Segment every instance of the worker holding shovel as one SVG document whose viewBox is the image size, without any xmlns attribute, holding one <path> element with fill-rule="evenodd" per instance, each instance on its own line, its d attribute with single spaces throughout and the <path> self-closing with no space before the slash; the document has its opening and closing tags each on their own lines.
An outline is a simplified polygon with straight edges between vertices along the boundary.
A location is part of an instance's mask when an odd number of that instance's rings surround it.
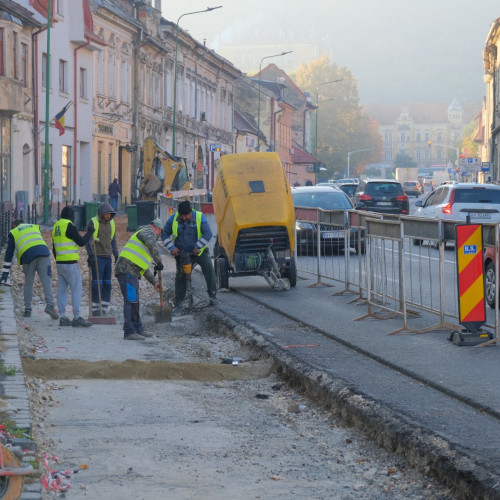
<svg viewBox="0 0 500 500">
<path fill-rule="evenodd" d="M 162 225 L 160 219 L 155 219 L 147 225 L 139 227 L 138 231 L 132 235 L 120 253 L 115 268 L 115 276 L 117 277 L 124 300 L 124 339 L 141 341 L 148 337 L 152 337 L 151 333 L 145 331 L 139 314 L 140 307 L 139 300 L 139 280 L 143 276 L 152 284 L 157 292 L 161 292 L 161 286 L 149 268 L 151 262 L 155 261 L 155 269 L 159 271 L 163 270 L 163 265 L 159 251 L 157 239 L 162 232 Z"/>
<path fill-rule="evenodd" d="M 92 303 L 92 316 L 95 317 L 105 315 L 110 305 L 112 284 L 112 255 L 116 263 L 119 254 L 115 236 L 115 225 L 114 218 L 116 214 L 110 204 L 105 202 L 100 205 L 96 216 L 90 219 L 87 225 L 87 231 L 94 230 L 93 238 L 87 242 L 86 247 L 88 258 L 88 262 L 92 275 L 92 285 L 91 289 Z"/>
</svg>

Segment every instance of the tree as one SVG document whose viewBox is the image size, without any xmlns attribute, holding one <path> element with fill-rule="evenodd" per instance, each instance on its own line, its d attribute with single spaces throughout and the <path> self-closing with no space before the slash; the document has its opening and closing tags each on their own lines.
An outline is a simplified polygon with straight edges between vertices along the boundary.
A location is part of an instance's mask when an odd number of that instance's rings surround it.
<svg viewBox="0 0 500 500">
<path fill-rule="evenodd" d="M 395 168 L 404 167 L 417 167 L 417 166 L 416 162 L 412 160 L 412 158 L 405 153 L 398 153 L 394 161 L 394 166 Z"/>
<path fill-rule="evenodd" d="M 356 81 L 349 69 L 330 62 L 329 57 L 325 55 L 307 64 L 303 64 L 291 77 L 302 90 L 310 92 L 314 104 L 318 103 L 318 120 L 317 141 L 315 137 L 315 123 L 316 117 L 313 118 L 313 127 L 312 154 L 321 162 L 325 164 L 330 177 L 339 176 L 344 176 L 347 165 L 348 152 L 372 148 L 373 152 L 361 152 L 351 157 L 350 168 L 350 174 L 359 176 L 360 168 L 371 161 L 378 161 L 382 148 L 382 139 L 379 134 L 377 124 L 365 114 L 359 103 Z M 317 142 L 317 151 L 313 150 Z"/>
</svg>

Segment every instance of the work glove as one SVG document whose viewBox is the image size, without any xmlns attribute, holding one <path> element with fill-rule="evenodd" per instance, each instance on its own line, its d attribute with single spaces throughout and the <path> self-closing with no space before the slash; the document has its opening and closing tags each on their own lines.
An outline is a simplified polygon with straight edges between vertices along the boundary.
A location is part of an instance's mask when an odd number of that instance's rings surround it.
<svg viewBox="0 0 500 500">
<path fill-rule="evenodd" d="M 8 272 L 3 272 L 0 279 L 0 283 L 6 283 L 8 278 L 9 274 Z"/>
<path fill-rule="evenodd" d="M 156 271 L 162 271 L 164 268 L 164 266 L 162 262 L 161 261 L 158 263 L 156 263 L 154 267 Z"/>
</svg>

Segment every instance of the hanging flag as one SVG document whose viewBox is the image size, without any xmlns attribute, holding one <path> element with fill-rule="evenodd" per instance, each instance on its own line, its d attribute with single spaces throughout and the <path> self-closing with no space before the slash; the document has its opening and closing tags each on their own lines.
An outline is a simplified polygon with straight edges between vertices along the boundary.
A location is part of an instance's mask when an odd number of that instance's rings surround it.
<svg viewBox="0 0 500 500">
<path fill-rule="evenodd" d="M 56 114 L 55 119 L 55 126 L 59 131 L 59 136 L 63 135 L 65 132 L 65 115 L 72 103 L 72 101 L 69 101 L 60 112 Z"/>
</svg>

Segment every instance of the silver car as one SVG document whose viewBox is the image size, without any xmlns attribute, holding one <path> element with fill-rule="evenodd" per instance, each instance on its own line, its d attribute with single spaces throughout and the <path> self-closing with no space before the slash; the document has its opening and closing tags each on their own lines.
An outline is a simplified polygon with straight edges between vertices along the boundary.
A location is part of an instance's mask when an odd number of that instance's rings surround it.
<svg viewBox="0 0 500 500">
<path fill-rule="evenodd" d="M 415 203 L 416 208 L 415 215 L 420 217 L 433 218 L 466 222 L 468 216 L 470 216 L 470 222 L 478 223 L 485 222 L 500 222 L 500 186 L 492 184 L 463 183 L 451 184 L 446 183 L 439 186 L 427 196 L 424 200 L 420 200 Z"/>
</svg>

